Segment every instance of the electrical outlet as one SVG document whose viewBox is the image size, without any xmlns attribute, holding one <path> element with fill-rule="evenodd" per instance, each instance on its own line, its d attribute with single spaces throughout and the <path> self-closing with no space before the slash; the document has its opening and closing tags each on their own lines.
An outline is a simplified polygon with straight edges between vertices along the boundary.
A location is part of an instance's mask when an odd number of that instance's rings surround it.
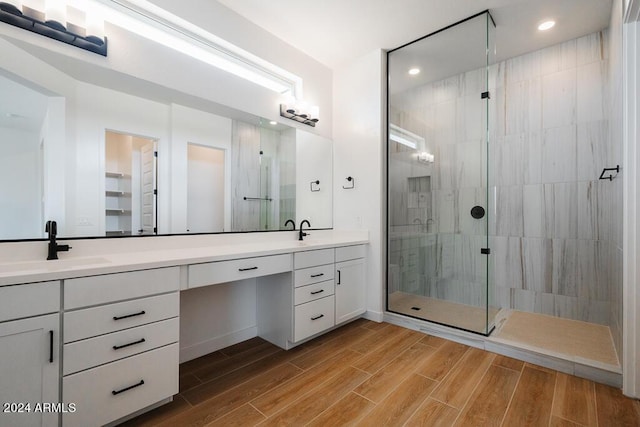
<svg viewBox="0 0 640 427">
<path fill-rule="evenodd" d="M 89 218 L 87 217 L 78 217 L 77 224 L 79 226 L 91 226 L 93 225 Z"/>
</svg>

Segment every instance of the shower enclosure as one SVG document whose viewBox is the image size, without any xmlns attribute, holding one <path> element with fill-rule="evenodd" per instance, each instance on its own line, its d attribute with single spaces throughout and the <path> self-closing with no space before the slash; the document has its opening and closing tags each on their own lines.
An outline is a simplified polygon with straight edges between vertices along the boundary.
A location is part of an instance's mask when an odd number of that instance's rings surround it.
<svg viewBox="0 0 640 427">
<path fill-rule="evenodd" d="M 495 51 L 494 40 L 495 25 L 490 13 L 486 11 L 388 52 L 388 170 L 387 311 L 397 313 L 486 335 L 491 333 L 498 310 L 493 302 L 489 238 L 495 213 L 494 195 L 490 193 L 490 165 L 488 161 L 494 111 L 495 71 L 493 67 Z"/>
</svg>

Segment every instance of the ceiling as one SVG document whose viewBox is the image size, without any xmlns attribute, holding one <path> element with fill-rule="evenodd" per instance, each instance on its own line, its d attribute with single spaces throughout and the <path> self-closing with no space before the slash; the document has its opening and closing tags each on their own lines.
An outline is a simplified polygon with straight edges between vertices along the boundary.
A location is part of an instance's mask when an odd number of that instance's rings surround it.
<svg viewBox="0 0 640 427">
<path fill-rule="evenodd" d="M 374 0 L 287 0 L 217 0 L 221 3 L 332 69 L 377 49 L 392 49 L 487 9 L 489 9 L 496 23 L 496 44 L 500 58 L 507 58 L 535 50 L 606 28 L 609 23 L 611 0 Z M 551 18 L 558 23 L 552 30 L 542 33 L 537 31 L 537 25 L 542 21 Z"/>
</svg>

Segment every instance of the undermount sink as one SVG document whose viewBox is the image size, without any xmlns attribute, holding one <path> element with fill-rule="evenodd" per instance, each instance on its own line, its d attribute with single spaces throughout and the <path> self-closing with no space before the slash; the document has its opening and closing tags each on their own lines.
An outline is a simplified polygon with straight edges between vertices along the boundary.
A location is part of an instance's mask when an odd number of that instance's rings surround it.
<svg viewBox="0 0 640 427">
<path fill-rule="evenodd" d="M 87 258 L 81 258 L 61 260 L 55 260 L 31 261 L 11 263 L 0 264 L 0 274 L 23 272 L 26 273 L 31 273 L 57 271 L 76 268 L 110 263 L 109 259 L 98 257 L 91 257 Z"/>
</svg>

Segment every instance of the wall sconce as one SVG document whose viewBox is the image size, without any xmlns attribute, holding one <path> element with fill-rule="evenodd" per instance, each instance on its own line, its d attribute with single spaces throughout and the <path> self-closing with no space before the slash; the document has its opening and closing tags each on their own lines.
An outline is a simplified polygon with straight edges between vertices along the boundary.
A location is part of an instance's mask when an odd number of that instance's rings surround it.
<svg viewBox="0 0 640 427">
<path fill-rule="evenodd" d="M 10 3 L 6 2 L 0 2 L 0 21 L 95 53 L 107 57 L 107 40 L 99 29 L 103 27 L 103 23 L 99 21 L 99 25 L 91 25 L 91 17 L 89 13 L 85 13 L 85 23 L 81 23 L 83 12 L 73 9 L 72 18 L 67 19 L 67 5 L 59 0 L 47 0 L 43 11 L 31 7 L 42 7 L 42 1 L 36 2 L 32 0 L 14 0 Z"/>
<path fill-rule="evenodd" d="M 280 116 L 294 120 L 300 123 L 315 127 L 317 122 L 319 121 L 319 107 L 315 106 L 307 107 L 305 103 L 295 102 L 291 102 L 286 104 L 280 104 Z"/>
</svg>

